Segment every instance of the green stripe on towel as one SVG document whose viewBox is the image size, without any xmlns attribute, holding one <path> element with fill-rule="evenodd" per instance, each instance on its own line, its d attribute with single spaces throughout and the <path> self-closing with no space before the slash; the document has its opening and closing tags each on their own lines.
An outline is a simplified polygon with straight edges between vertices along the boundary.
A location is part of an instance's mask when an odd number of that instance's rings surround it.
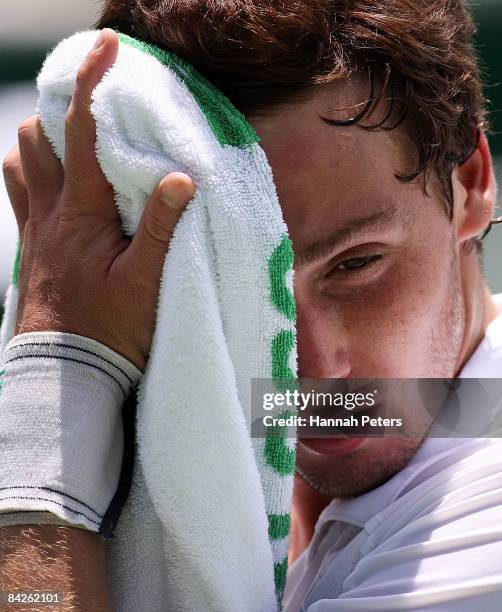
<svg viewBox="0 0 502 612">
<path fill-rule="evenodd" d="M 296 306 L 294 298 L 289 288 L 286 283 L 286 274 L 291 271 L 294 259 L 294 255 L 291 241 L 287 235 L 284 235 L 281 241 L 272 254 L 269 260 L 269 268 L 271 299 L 272 303 L 280 313 L 292 322 L 296 322 Z"/>
<path fill-rule="evenodd" d="M 276 589 L 280 595 L 279 600 L 279 606 L 282 607 L 281 605 L 282 595 L 284 591 L 286 583 L 287 574 L 288 566 L 288 561 L 287 556 L 282 562 L 274 564 L 274 574 Z"/>
<path fill-rule="evenodd" d="M 288 536 L 290 528 L 290 514 L 269 514 L 268 517 L 269 525 L 269 529 L 268 531 L 270 540 L 277 540 L 282 539 Z"/>
<path fill-rule="evenodd" d="M 188 63 L 175 55 L 152 44 L 137 40 L 123 33 L 118 33 L 120 41 L 138 49 L 150 55 L 172 70 L 184 83 L 196 100 L 198 105 L 205 116 L 215 136 L 222 145 L 245 146 L 259 142 L 259 138 L 255 131 L 245 118 L 224 94 L 215 87 L 192 66 Z"/>
</svg>

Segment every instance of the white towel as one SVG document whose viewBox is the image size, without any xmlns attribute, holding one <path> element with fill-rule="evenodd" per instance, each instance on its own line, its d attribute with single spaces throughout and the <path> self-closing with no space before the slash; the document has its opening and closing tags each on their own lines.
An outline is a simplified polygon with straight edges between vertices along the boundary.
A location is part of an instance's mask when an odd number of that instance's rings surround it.
<svg viewBox="0 0 502 612">
<path fill-rule="evenodd" d="M 97 125 L 97 158 L 107 178 L 113 186 L 125 233 L 135 232 L 147 199 L 160 179 L 171 171 L 184 171 L 196 181 L 197 193 L 178 224 L 165 262 L 151 356 L 138 394 L 137 443 L 139 464 L 128 503 L 134 509 L 135 497 L 148 494 L 158 521 L 158 538 L 162 540 L 170 566 L 164 570 L 170 585 L 160 610 L 255 612 L 276 610 L 279 606 L 287 569 L 287 537 L 295 455 L 294 440 L 285 436 L 253 439 L 250 433 L 251 379 L 288 379 L 296 376 L 295 307 L 292 291 L 292 248 L 282 216 L 270 168 L 253 129 L 227 99 L 187 63 L 160 49 L 122 35 L 118 59 L 95 90 L 91 109 Z M 60 43 L 46 61 L 38 79 L 40 114 L 43 128 L 59 158 L 64 160 L 64 121 L 78 66 L 95 41 L 96 32 L 81 32 Z M 141 513 L 125 509 L 109 560 L 117 575 L 127 575 L 128 567 L 139 563 L 130 541 L 140 540 L 144 526 Z M 119 611 L 143 610 L 139 595 L 134 602 L 125 584 L 110 584 Z M 9 290 L 1 338 L 3 347 L 12 334 L 17 294 L 14 282 Z M 135 585 L 146 592 L 149 585 Z"/>
</svg>

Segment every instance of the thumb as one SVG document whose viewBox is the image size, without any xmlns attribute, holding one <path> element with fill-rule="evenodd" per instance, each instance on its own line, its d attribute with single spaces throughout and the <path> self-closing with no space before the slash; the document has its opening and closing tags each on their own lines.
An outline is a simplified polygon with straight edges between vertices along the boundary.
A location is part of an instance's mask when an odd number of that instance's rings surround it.
<svg viewBox="0 0 502 612">
<path fill-rule="evenodd" d="M 137 270 L 139 266 L 150 275 L 161 272 L 166 253 L 176 225 L 184 210 L 195 194 L 195 184 L 189 176 L 180 172 L 174 172 L 163 178 L 157 186 L 146 206 L 138 228 L 128 249 L 128 258 L 132 266 Z"/>
</svg>

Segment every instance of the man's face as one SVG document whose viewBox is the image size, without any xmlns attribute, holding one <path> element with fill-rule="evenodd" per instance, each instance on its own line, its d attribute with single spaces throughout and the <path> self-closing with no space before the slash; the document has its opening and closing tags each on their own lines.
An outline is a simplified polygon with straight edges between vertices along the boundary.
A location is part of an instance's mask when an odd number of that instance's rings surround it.
<svg viewBox="0 0 502 612">
<path fill-rule="evenodd" d="M 306 100 L 252 119 L 272 169 L 285 221 L 289 229 L 295 254 L 295 296 L 297 300 L 299 376 L 305 378 L 390 378 L 453 377 L 464 333 L 464 317 L 459 274 L 459 247 L 452 224 L 447 215 L 436 184 L 429 185 L 429 197 L 423 193 L 422 182 L 403 183 L 394 176 L 414 170 L 413 148 L 400 131 L 367 131 L 357 127 L 332 127 L 322 121 L 319 116 L 334 117 L 330 109 L 348 107 L 353 90 L 339 88 L 320 91 Z M 406 464 L 419 446 L 420 438 L 369 438 L 354 451 L 342 453 L 328 447 L 321 452 L 306 441 L 299 440 L 297 458 L 298 472 L 316 489 L 329 496 L 344 497 L 360 494 L 384 482 Z"/>
</svg>

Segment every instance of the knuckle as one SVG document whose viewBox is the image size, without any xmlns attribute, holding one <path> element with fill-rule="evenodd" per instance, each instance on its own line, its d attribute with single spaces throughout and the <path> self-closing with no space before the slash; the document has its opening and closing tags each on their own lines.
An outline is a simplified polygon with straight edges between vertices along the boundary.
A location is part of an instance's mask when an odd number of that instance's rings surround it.
<svg viewBox="0 0 502 612">
<path fill-rule="evenodd" d="M 84 61 L 79 67 L 76 72 L 75 87 L 76 89 L 86 85 L 92 75 L 92 67 L 89 61 Z"/>
<path fill-rule="evenodd" d="M 78 103 L 74 100 L 72 100 L 66 114 L 65 123 L 65 134 L 70 137 L 79 138 L 89 130 L 87 114 L 89 110 L 89 106 L 83 103 Z"/>
<path fill-rule="evenodd" d="M 78 113 L 74 103 L 72 102 L 69 107 L 66 115 L 65 124 L 65 131 L 67 135 L 78 135 Z"/>
<path fill-rule="evenodd" d="M 34 131 L 37 127 L 38 118 L 35 114 L 22 121 L 18 128 L 18 138 L 20 142 L 24 141 L 29 138 L 30 138 Z"/>
<path fill-rule="evenodd" d="M 12 182 L 17 177 L 19 173 L 20 165 L 19 151 L 17 147 L 10 151 L 4 158 L 2 163 L 2 167 L 3 175 L 6 181 Z"/>
<path fill-rule="evenodd" d="M 150 210 L 145 211 L 145 217 L 144 221 L 145 231 L 148 237 L 152 240 L 165 248 L 166 243 L 168 243 L 172 237 L 173 229 L 166 218 L 163 217 L 158 210 Z"/>
</svg>

